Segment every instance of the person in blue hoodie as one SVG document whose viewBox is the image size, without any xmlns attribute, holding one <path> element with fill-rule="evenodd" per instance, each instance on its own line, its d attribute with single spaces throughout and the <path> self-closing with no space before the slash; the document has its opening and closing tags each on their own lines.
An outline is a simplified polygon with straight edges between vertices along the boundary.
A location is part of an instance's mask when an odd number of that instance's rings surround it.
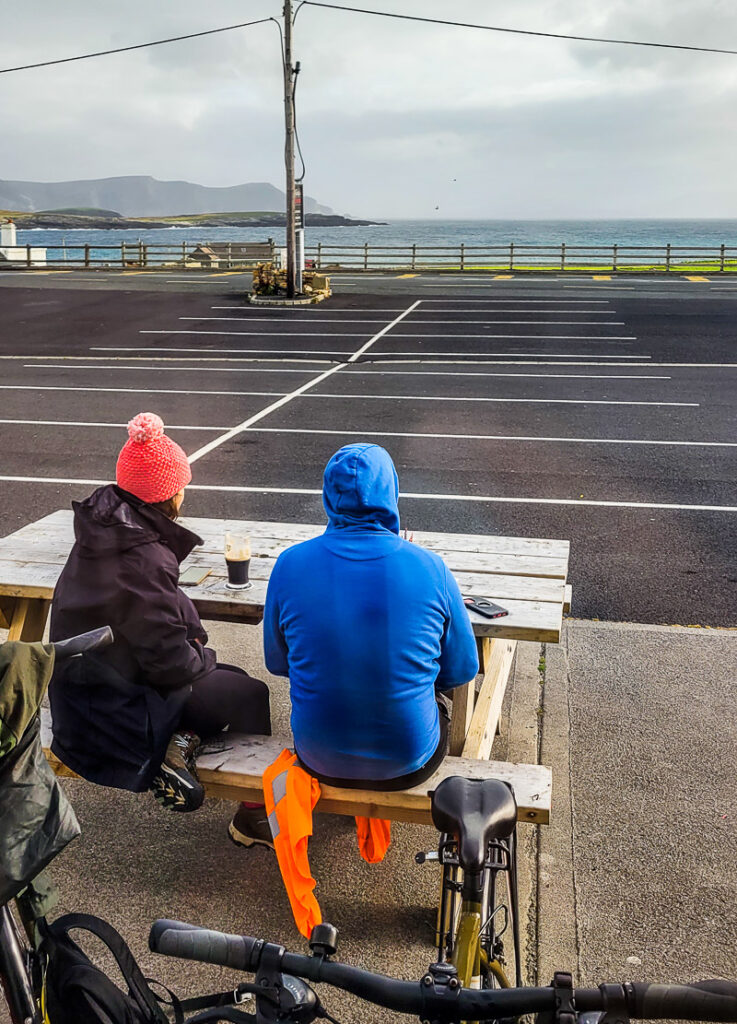
<svg viewBox="0 0 737 1024">
<path fill-rule="evenodd" d="M 398 476 L 389 453 L 375 444 L 359 443 L 343 446 L 329 461 L 324 474 L 323 501 L 329 522 L 323 535 L 291 547 L 280 554 L 270 579 L 265 606 L 264 629 L 265 661 L 270 672 L 290 679 L 293 732 L 296 752 L 305 769 L 324 782 L 357 788 L 398 789 L 424 782 L 434 772 L 447 752 L 448 718 L 445 702 L 435 696 L 473 679 L 478 671 L 477 649 L 469 618 L 455 579 L 439 556 L 399 537 Z"/>
</svg>

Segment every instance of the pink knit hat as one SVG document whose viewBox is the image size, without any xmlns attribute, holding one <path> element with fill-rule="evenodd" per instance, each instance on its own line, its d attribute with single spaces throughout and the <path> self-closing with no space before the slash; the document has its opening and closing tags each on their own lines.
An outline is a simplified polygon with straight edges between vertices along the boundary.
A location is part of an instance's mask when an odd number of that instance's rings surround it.
<svg viewBox="0 0 737 1024">
<path fill-rule="evenodd" d="M 117 460 L 116 479 L 119 487 L 148 503 L 153 503 L 168 500 L 190 483 L 192 475 L 187 456 L 180 446 L 164 434 L 164 423 L 157 414 L 146 412 L 136 416 L 127 425 L 129 439 L 123 447 Z"/>
</svg>

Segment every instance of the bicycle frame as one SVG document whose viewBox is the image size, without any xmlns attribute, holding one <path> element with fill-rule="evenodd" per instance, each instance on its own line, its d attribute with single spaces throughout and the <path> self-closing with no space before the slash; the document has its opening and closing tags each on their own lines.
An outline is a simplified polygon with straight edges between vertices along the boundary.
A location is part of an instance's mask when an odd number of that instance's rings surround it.
<svg viewBox="0 0 737 1024">
<path fill-rule="evenodd" d="M 487 987 L 493 978 L 499 987 L 508 988 L 512 985 L 503 967 L 503 946 L 501 938 L 511 919 L 515 961 L 515 983 L 521 987 L 521 961 L 518 910 L 518 895 L 516 861 L 516 832 L 507 840 L 494 840 L 489 843 L 484 869 L 479 876 L 464 875 L 459 862 L 456 838 L 445 833 L 441 838 L 438 855 L 443 872 L 436 938 L 439 962 L 450 962 L 456 967 L 461 985 L 481 988 L 485 977 Z M 500 871 L 506 875 L 508 904 L 496 902 L 496 881 Z M 499 930 L 496 919 L 504 909 L 504 926 Z"/>
<path fill-rule="evenodd" d="M 0 980 L 13 1024 L 40 1024 L 41 1019 L 32 984 L 32 972 L 31 955 L 8 904 L 0 906 Z"/>
</svg>

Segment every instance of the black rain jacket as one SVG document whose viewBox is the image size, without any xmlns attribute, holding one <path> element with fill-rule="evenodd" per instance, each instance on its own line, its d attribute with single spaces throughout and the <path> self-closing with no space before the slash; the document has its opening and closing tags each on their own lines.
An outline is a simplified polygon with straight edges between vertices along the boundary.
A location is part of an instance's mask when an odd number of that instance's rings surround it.
<svg viewBox="0 0 737 1024">
<path fill-rule="evenodd" d="M 208 638 L 193 604 L 178 585 L 179 564 L 202 540 L 190 531 L 114 485 L 106 485 L 80 503 L 73 503 L 75 543 L 55 589 L 51 615 L 51 640 L 59 640 L 105 625 L 111 625 L 116 641 L 108 648 L 65 661 L 55 668 L 49 691 L 54 729 L 53 752 L 70 768 L 91 782 L 136 791 L 147 789 L 163 758 L 166 746 L 178 723 L 193 681 L 215 667 L 215 653 L 205 646 Z"/>
</svg>

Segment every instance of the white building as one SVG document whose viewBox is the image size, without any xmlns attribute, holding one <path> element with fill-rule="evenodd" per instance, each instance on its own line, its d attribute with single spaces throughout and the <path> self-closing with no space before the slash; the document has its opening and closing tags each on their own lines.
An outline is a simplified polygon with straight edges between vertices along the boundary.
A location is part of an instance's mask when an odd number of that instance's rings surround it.
<svg viewBox="0 0 737 1024">
<path fill-rule="evenodd" d="M 28 265 L 29 257 L 31 266 L 46 266 L 46 248 L 38 247 L 31 247 L 30 250 L 25 246 L 17 244 L 16 225 L 12 220 L 7 220 L 0 223 L 0 264 L 8 263 Z"/>
</svg>

